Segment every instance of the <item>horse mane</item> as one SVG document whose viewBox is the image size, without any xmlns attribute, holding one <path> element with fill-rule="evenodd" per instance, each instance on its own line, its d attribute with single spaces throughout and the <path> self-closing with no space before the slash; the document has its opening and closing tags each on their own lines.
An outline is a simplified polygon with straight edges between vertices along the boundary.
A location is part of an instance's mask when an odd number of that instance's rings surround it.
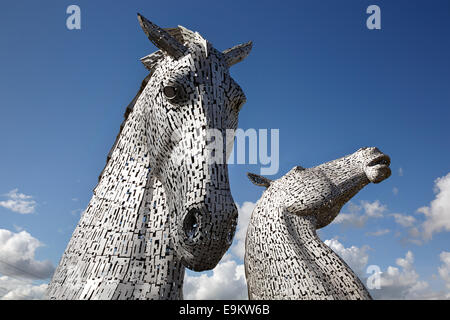
<svg viewBox="0 0 450 320">
<path fill-rule="evenodd" d="M 144 79 L 141 83 L 141 85 L 137 93 L 130 103 L 128 104 L 126 108 L 123 116 L 124 118 L 120 126 L 119 132 L 116 137 L 114 142 L 109 152 L 108 153 L 105 165 L 98 177 L 99 182 L 107 165 L 118 142 L 120 136 L 127 120 L 140 96 L 154 72 L 159 63 L 164 57 L 164 53 L 160 50 L 157 51 L 142 58 L 140 60 L 149 71 L 149 73 Z M 172 36 L 179 42 L 182 44 L 197 42 L 207 42 L 198 32 L 194 32 L 182 26 L 179 26 L 174 28 L 165 28 L 164 30 L 168 32 Z"/>
</svg>

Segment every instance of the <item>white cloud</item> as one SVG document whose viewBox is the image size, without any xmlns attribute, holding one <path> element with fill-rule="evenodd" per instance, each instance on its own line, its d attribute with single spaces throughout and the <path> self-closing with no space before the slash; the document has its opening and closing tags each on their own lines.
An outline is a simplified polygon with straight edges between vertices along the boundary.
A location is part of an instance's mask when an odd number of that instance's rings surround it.
<svg viewBox="0 0 450 320">
<path fill-rule="evenodd" d="M 223 260 L 212 271 L 211 277 L 204 273 L 199 276 L 191 276 L 186 273 L 185 277 L 183 290 L 185 299 L 199 300 L 210 299 L 222 300 L 247 299 L 247 287 L 245 278 L 244 265 L 242 264 L 238 264 L 233 260 L 229 260 L 230 257 L 226 255 Z"/>
<path fill-rule="evenodd" d="M 394 195 L 397 195 L 399 191 L 400 190 L 396 187 L 393 187 L 392 191 Z"/>
<path fill-rule="evenodd" d="M 15 233 L 5 229 L 0 229 L 0 273 L 8 276 L 29 279 L 45 279 L 50 277 L 54 271 L 54 267 L 50 261 L 39 261 L 35 259 L 35 250 L 44 245 L 40 241 L 33 237 L 26 231 Z"/>
<path fill-rule="evenodd" d="M 397 258 L 396 263 L 397 267 L 389 266 L 386 271 L 379 273 L 381 288 L 369 290 L 374 299 L 450 299 L 450 293 L 441 291 L 433 291 L 427 281 L 421 281 L 419 276 L 414 267 L 414 256 L 412 252 L 408 251 L 404 258 Z M 324 240 L 326 244 L 341 257 L 360 278 L 364 283 L 367 277 L 365 270 L 368 263 L 369 257 L 367 251 L 370 249 L 367 245 L 360 248 L 353 246 L 347 248 L 336 239 Z M 443 264 L 439 269 L 439 273 L 446 283 L 448 288 L 450 288 L 450 252 L 442 252 L 440 257 Z"/>
<path fill-rule="evenodd" d="M 20 280 L 5 276 L 0 276 L 0 300 L 36 300 L 43 299 L 47 285 L 48 284 L 33 285 L 32 281 L 28 281 Z"/>
<path fill-rule="evenodd" d="M 401 166 L 398 170 L 398 174 L 399 176 L 403 176 L 404 172 L 402 167 Z"/>
<path fill-rule="evenodd" d="M 382 230 L 378 230 L 374 232 L 366 232 L 366 235 L 371 236 L 381 236 L 386 234 L 390 232 L 390 229 L 380 229 Z"/>
<path fill-rule="evenodd" d="M 450 252 L 448 252 L 443 251 L 440 255 L 440 259 L 443 263 L 438 269 L 439 274 L 444 281 L 447 288 L 450 289 Z"/>
<path fill-rule="evenodd" d="M 359 215 L 355 213 L 341 213 L 335 218 L 336 219 L 332 222 L 336 224 L 341 224 L 345 226 L 350 226 L 360 228 L 364 227 L 367 221 L 367 216 L 361 215 Z"/>
<path fill-rule="evenodd" d="M 394 217 L 395 222 L 400 225 L 404 227 L 411 227 L 415 224 L 416 220 L 413 216 L 400 214 L 398 213 L 392 213 L 394 214 L 390 214 L 390 216 Z"/>
<path fill-rule="evenodd" d="M 425 215 L 425 220 L 422 225 L 423 238 L 427 240 L 431 239 L 433 234 L 443 231 L 450 231 L 450 172 L 448 174 L 435 180 L 435 185 L 434 190 L 436 194 L 435 199 L 431 201 L 430 205 L 419 208 L 417 211 Z"/>
<path fill-rule="evenodd" d="M 5 196 L 9 199 L 5 201 L 0 201 L 0 206 L 15 212 L 22 214 L 29 214 L 35 212 L 36 202 L 31 198 L 33 197 L 18 192 L 18 188 L 12 190 L 3 196 Z"/>
<path fill-rule="evenodd" d="M 416 271 L 413 265 L 414 261 L 414 256 L 412 252 L 408 251 L 405 256 L 405 258 L 397 258 L 396 263 L 397 267 L 389 266 L 386 271 L 380 274 L 380 280 L 381 288 L 372 290 L 371 291 L 372 296 L 377 299 L 432 299 L 441 297 L 440 293 L 433 292 L 426 281 L 419 281 L 420 276 Z"/>
<path fill-rule="evenodd" d="M 341 213 L 334 219 L 333 223 L 337 224 L 341 224 L 347 227 L 355 227 L 360 228 L 364 227 L 369 218 L 381 218 L 386 210 L 387 209 L 386 205 L 381 204 L 379 200 L 376 200 L 372 202 L 366 201 L 360 201 L 360 205 L 357 205 L 351 202 L 348 205 L 348 209 L 349 213 Z"/>
<path fill-rule="evenodd" d="M 231 249 L 232 253 L 233 253 L 241 260 L 243 260 L 245 252 L 245 245 L 246 233 L 253 209 L 255 208 L 256 204 L 252 202 L 244 202 L 241 207 L 237 204 L 239 216 L 238 219 L 238 223 L 236 232 Z"/>
<path fill-rule="evenodd" d="M 353 246 L 347 248 L 335 238 L 330 240 L 325 240 L 324 243 L 328 246 L 341 257 L 358 276 L 363 277 L 365 276 L 365 267 L 368 262 L 369 256 L 367 252 L 370 248 L 368 246 L 364 246 L 360 248 Z"/>
<path fill-rule="evenodd" d="M 387 210 L 386 205 L 381 204 L 378 200 L 377 200 L 373 202 L 365 201 L 361 201 L 361 205 L 364 210 L 364 214 L 369 217 L 378 218 L 382 217 L 384 212 Z"/>
</svg>

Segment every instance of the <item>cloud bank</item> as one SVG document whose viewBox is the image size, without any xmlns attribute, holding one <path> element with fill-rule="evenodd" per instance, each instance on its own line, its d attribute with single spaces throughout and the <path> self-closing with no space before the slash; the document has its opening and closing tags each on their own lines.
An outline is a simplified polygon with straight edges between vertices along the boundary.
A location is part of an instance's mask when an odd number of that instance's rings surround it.
<svg viewBox="0 0 450 320">
<path fill-rule="evenodd" d="M 34 212 L 36 205 L 36 201 L 32 200 L 32 196 L 26 195 L 18 192 L 18 188 L 12 190 L 3 196 L 9 199 L 5 201 L 0 201 L 0 206 L 15 212 L 22 214 L 30 214 Z"/>
<path fill-rule="evenodd" d="M 48 284 L 42 284 L 42 281 L 37 281 L 41 284 L 35 284 L 36 280 L 46 280 L 51 277 L 54 271 L 54 267 L 50 261 L 40 261 L 35 258 L 35 251 L 44 245 L 26 231 L 22 231 L 15 233 L 5 229 L 0 229 L 0 300 L 19 300 L 42 299 Z"/>
<path fill-rule="evenodd" d="M 33 237 L 26 231 L 15 233 L 5 229 L 0 229 L 0 273 L 8 276 L 34 280 L 39 279 L 47 279 L 54 273 L 54 267 L 50 261 L 40 261 L 35 259 L 35 250 L 44 245 L 40 241 Z"/>
<path fill-rule="evenodd" d="M 434 190 L 436 194 L 435 199 L 431 201 L 430 205 L 419 208 L 417 211 L 425 215 L 425 220 L 422 225 L 423 237 L 426 240 L 430 240 L 435 232 L 450 231 L 450 172 L 448 174 L 435 180 Z"/>
<path fill-rule="evenodd" d="M 16 279 L 10 277 L 4 276 L 0 276 L 0 300 L 38 300 L 43 299 L 44 294 L 48 284 L 33 285 L 32 281 L 27 281 Z"/>
</svg>

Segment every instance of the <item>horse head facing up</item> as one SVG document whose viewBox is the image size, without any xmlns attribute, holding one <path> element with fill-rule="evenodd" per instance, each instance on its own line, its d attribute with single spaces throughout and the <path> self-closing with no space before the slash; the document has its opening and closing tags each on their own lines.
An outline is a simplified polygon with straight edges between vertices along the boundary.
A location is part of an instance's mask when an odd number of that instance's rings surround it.
<svg viewBox="0 0 450 320">
<path fill-rule="evenodd" d="M 333 161 L 327 162 L 315 167 L 306 169 L 298 165 L 281 178 L 275 181 L 253 174 L 248 174 L 251 181 L 256 185 L 276 188 L 282 196 L 278 196 L 279 206 L 283 207 L 290 213 L 300 216 L 312 216 L 316 222 L 316 228 L 321 228 L 331 223 L 339 213 L 342 207 L 363 188 L 370 183 L 380 183 L 391 175 L 389 156 L 381 152 L 377 147 L 363 147 L 354 153 Z"/>
<path fill-rule="evenodd" d="M 171 234 L 174 249 L 186 267 L 198 271 L 214 268 L 230 245 L 234 235 L 237 219 L 237 209 L 230 191 L 227 163 L 226 144 L 234 139 L 234 131 L 237 127 L 239 111 L 246 99 L 242 90 L 229 74 L 229 67 L 245 58 L 251 50 L 251 42 L 220 52 L 198 34 L 180 26 L 172 29 L 162 29 L 138 14 L 138 19 L 146 35 L 160 50 L 141 59 L 144 64 L 150 71 L 145 87 L 136 102 L 135 108 L 140 108 L 145 125 L 150 167 L 153 176 L 160 181 L 164 188 L 169 203 Z M 220 148 L 212 150 L 209 146 L 213 136 Z"/>
<path fill-rule="evenodd" d="M 350 155 L 311 168 L 295 167 L 282 177 L 274 181 L 254 174 L 247 174 L 254 184 L 267 187 L 252 213 L 247 231 L 244 264 L 250 299 L 371 299 L 370 294 L 357 276 L 339 256 L 318 237 L 316 229 L 329 225 L 336 217 L 344 205 L 363 188 L 371 182 L 378 183 L 388 178 L 391 174 L 389 157 L 376 148 L 362 148 Z M 264 239 L 263 244 L 259 239 Z"/>
</svg>

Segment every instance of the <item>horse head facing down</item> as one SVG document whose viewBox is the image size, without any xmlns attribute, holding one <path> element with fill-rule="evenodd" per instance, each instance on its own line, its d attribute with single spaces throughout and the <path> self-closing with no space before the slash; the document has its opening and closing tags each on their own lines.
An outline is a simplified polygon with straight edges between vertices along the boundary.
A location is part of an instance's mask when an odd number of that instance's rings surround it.
<svg viewBox="0 0 450 320">
<path fill-rule="evenodd" d="M 248 43 L 220 52 L 198 34 L 182 27 L 162 29 L 138 14 L 140 24 L 146 35 L 160 50 L 141 59 L 144 65 L 150 72 L 144 80 L 137 94 L 126 109 L 119 133 L 107 157 L 107 161 L 88 205 L 81 217 L 48 287 L 45 297 L 52 299 L 182 299 L 185 267 L 198 271 L 214 268 L 230 246 L 236 228 L 237 210 L 231 194 L 226 162 L 228 146 L 232 145 L 240 109 L 245 101 L 245 94 L 229 75 L 229 67 L 245 58 L 249 54 L 252 44 Z"/>
<path fill-rule="evenodd" d="M 237 218 L 237 209 L 231 194 L 226 162 L 227 156 L 226 152 L 227 148 L 222 145 L 215 151 L 207 147 L 213 135 L 217 141 L 230 142 L 230 137 L 226 137 L 226 132 L 233 132 L 237 127 L 239 111 L 246 99 L 242 90 L 229 74 L 229 67 L 245 58 L 251 50 L 251 42 L 220 52 L 198 34 L 182 27 L 170 29 L 162 29 L 138 14 L 138 19 L 146 35 L 160 50 L 141 59 L 144 64 L 151 72 L 146 85 L 136 102 L 135 108 L 139 108 L 145 123 L 150 167 L 154 177 L 160 181 L 165 191 L 170 213 L 171 235 L 174 249 L 186 267 L 198 271 L 214 268 L 230 245 L 234 235 Z"/>
</svg>

